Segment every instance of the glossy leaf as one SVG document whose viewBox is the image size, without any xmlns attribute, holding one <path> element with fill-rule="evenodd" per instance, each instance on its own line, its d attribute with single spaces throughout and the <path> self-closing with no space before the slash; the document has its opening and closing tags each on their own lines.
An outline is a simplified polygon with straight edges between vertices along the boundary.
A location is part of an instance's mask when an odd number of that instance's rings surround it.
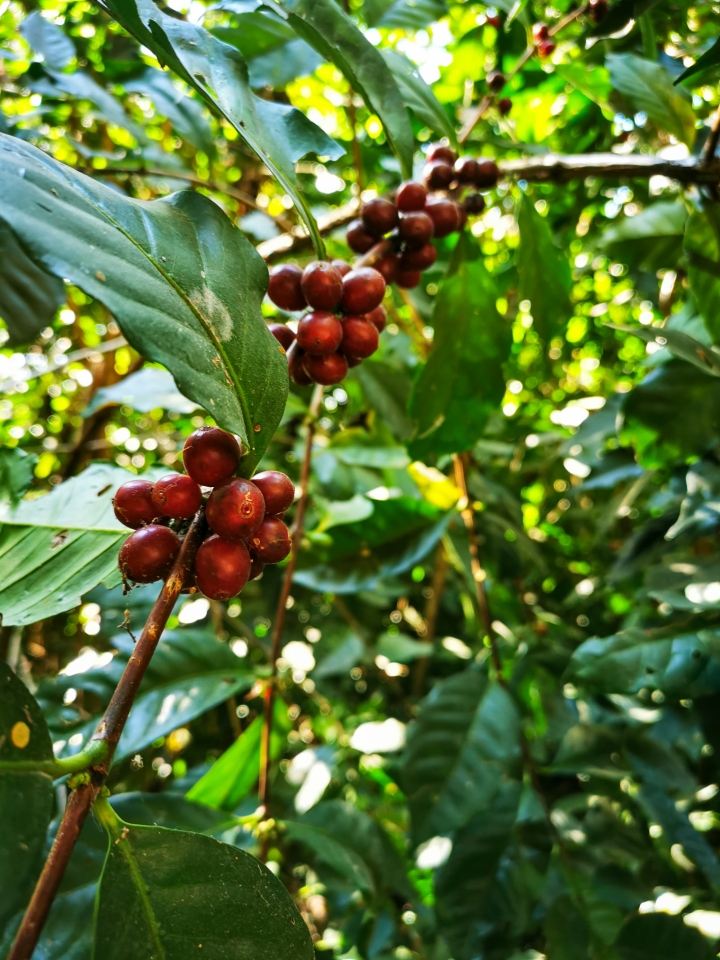
<svg viewBox="0 0 720 960">
<path fill-rule="evenodd" d="M 176 132 L 195 147 L 210 156 L 214 155 L 215 147 L 211 128 L 202 105 L 199 101 L 183 93 L 175 87 L 169 74 L 152 68 L 147 68 L 141 76 L 124 84 L 126 90 L 143 94 L 151 100 L 158 112 L 171 121 Z"/>
<path fill-rule="evenodd" d="M 550 227 L 546 219 L 540 216 L 528 199 L 524 198 L 519 208 L 518 221 L 520 232 L 520 243 L 517 262 L 520 300 L 530 300 L 534 328 L 547 343 L 557 331 L 560 326 L 573 312 L 569 296 L 572 281 L 568 261 L 555 245 Z"/>
<path fill-rule="evenodd" d="M 682 253 L 682 240 L 688 217 L 685 205 L 677 202 L 659 201 L 648 206 L 633 217 L 626 217 L 611 224 L 602 234 L 601 245 L 611 256 L 642 270 L 655 271 L 676 264 Z"/>
<path fill-rule="evenodd" d="M 679 140 L 691 146 L 695 138 L 695 119 L 689 94 L 683 89 L 674 87 L 671 75 L 665 67 L 660 64 L 629 54 L 611 54 L 605 59 L 614 88 L 626 97 L 636 111 L 641 111 L 662 130 L 675 136 Z"/>
<path fill-rule="evenodd" d="M 720 66 L 720 36 L 710 48 L 706 51 L 674 81 L 675 85 L 684 82 L 699 73 L 709 70 L 713 70 L 713 74 L 708 74 L 707 79 L 708 81 L 716 72 L 713 68 Z"/>
<path fill-rule="evenodd" d="M 363 14 L 368 25 L 372 27 L 397 27 L 403 29 L 420 29 L 442 18 L 447 12 L 446 0 L 392 0 L 388 2 L 384 0 L 364 0 L 363 7 Z"/>
<path fill-rule="evenodd" d="M 428 84 L 423 79 L 415 65 L 396 51 L 388 48 L 380 51 L 396 82 L 406 105 L 412 109 L 417 118 L 441 136 L 447 137 L 452 144 L 457 144 L 456 131 L 448 115 Z"/>
<path fill-rule="evenodd" d="M 0 450 L 0 515 L 6 511 L 8 507 L 15 509 L 32 482 L 34 468 L 37 462 L 37 457 L 18 448 L 8 448 Z"/>
<path fill-rule="evenodd" d="M 269 87 L 280 90 L 293 80 L 311 75 L 324 62 L 324 58 L 302 39 L 298 38 L 288 42 L 285 46 L 254 58 L 248 62 L 249 81 L 253 88 Z"/>
<path fill-rule="evenodd" d="M 36 260 L 50 271 L 68 279 L 110 308 L 128 339 L 143 355 L 168 367 L 183 394 L 206 408 L 223 428 L 240 434 L 248 450 L 242 468 L 251 474 L 282 415 L 287 387 L 287 368 L 284 357 L 262 319 L 259 305 L 267 284 L 267 269 L 258 254 L 215 204 L 194 192 L 182 192 L 162 200 L 147 202 L 125 198 L 115 190 L 61 165 L 35 148 L 4 136 L 0 142 L 0 198 L 5 218 Z M 93 271 L 87 263 L 88 244 L 93 251 Z"/>
<path fill-rule="evenodd" d="M 10 336 L 9 345 L 31 343 L 43 329 L 50 325 L 58 308 L 65 302 L 65 292 L 62 280 L 46 272 L 29 257 L 7 225 L 0 220 L 0 317 L 4 322 Z"/>
<path fill-rule="evenodd" d="M 660 329 L 656 328 L 621 326 L 610 324 L 607 325 L 632 334 L 647 342 L 667 347 L 673 355 L 694 365 L 707 374 L 716 377 L 720 376 L 720 349 L 711 347 L 680 331 L 666 328 Z"/>
<path fill-rule="evenodd" d="M 35 10 L 26 16 L 20 26 L 20 30 L 25 40 L 34 51 L 42 56 L 44 64 L 50 69 L 62 70 L 76 57 L 76 51 L 73 42 L 59 27 L 41 15 L 40 10 Z"/>
<path fill-rule="evenodd" d="M 616 951 L 622 960 L 676 960 L 681 957 L 685 960 L 711 960 L 716 955 L 707 939 L 698 931 L 686 925 L 680 916 L 671 916 L 665 913 L 654 913 L 632 917 L 621 931 L 616 943 Z"/>
<path fill-rule="evenodd" d="M 147 413 L 155 409 L 160 409 L 175 413 L 188 414 L 197 409 L 198 405 L 185 397 L 179 392 L 170 373 L 165 370 L 154 367 L 146 366 L 140 370 L 124 378 L 110 387 L 102 387 L 96 392 L 83 412 L 85 418 L 92 416 L 98 410 L 109 405 L 127 405 L 140 412 Z"/>
<path fill-rule="evenodd" d="M 688 279 L 699 310 L 715 343 L 720 342 L 720 242 L 720 219 L 712 208 L 708 207 L 705 211 L 694 211 L 689 218 L 685 232 L 684 249 L 689 262 L 688 271 Z"/>
</svg>

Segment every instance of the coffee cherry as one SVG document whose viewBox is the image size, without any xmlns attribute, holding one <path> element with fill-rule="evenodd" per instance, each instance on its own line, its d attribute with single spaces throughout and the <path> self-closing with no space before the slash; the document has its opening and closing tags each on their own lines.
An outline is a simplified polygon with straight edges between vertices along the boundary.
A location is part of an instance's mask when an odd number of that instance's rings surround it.
<svg viewBox="0 0 720 960">
<path fill-rule="evenodd" d="M 426 188 L 420 183 L 413 181 L 404 181 L 398 189 L 396 196 L 396 204 L 398 209 L 402 212 L 420 211 L 424 209 L 427 193 Z"/>
<path fill-rule="evenodd" d="M 477 171 L 477 162 L 474 158 L 467 156 L 459 158 L 455 165 L 455 173 L 459 182 L 463 184 L 470 184 L 474 182 Z"/>
<path fill-rule="evenodd" d="M 305 370 L 304 362 L 305 353 L 298 346 L 296 340 L 287 351 L 288 367 L 289 375 L 294 382 L 300 385 L 306 386 L 314 383 Z"/>
<path fill-rule="evenodd" d="M 502 116 L 507 116 L 511 112 L 512 106 L 512 100 L 506 97 L 499 100 L 496 105 L 499 112 Z"/>
<path fill-rule="evenodd" d="M 342 276 L 338 270 L 328 262 L 317 261 L 308 265 L 302 273 L 302 290 L 309 305 L 316 310 L 333 310 L 338 304 L 342 295 Z"/>
<path fill-rule="evenodd" d="M 343 336 L 341 350 L 346 357 L 354 359 L 364 359 L 370 356 L 377 350 L 379 342 L 379 333 L 375 325 L 364 316 L 348 316 L 342 320 Z"/>
<path fill-rule="evenodd" d="M 291 549 L 291 540 L 289 530 L 282 520 L 275 517 L 267 517 L 247 543 L 252 557 L 264 563 L 278 563 L 287 557 Z"/>
<path fill-rule="evenodd" d="M 427 164 L 424 168 L 423 175 L 425 186 L 430 190 L 440 190 L 447 189 L 455 178 L 453 167 L 442 161 L 438 160 Z"/>
<path fill-rule="evenodd" d="M 272 334 L 281 345 L 287 351 L 294 341 L 295 339 L 295 335 L 291 328 L 284 324 L 272 323 L 268 325 L 268 326 Z"/>
<path fill-rule="evenodd" d="M 532 30 L 533 39 L 538 43 L 547 40 L 549 35 L 549 28 L 547 24 L 542 22 L 538 22 L 533 25 Z"/>
<path fill-rule="evenodd" d="M 399 259 L 397 255 L 393 253 L 387 253 L 373 264 L 373 268 L 382 275 L 387 285 L 393 284 L 398 269 Z"/>
<path fill-rule="evenodd" d="M 139 583 L 150 583 L 164 578 L 170 571 L 180 548 L 180 541 L 177 535 L 167 527 L 155 524 L 151 524 L 137 530 L 129 536 L 119 551 L 119 567 L 124 579 Z"/>
<path fill-rule="evenodd" d="M 434 237 L 439 238 L 447 236 L 457 230 L 459 225 L 459 211 L 458 206 L 454 201 L 440 198 L 429 198 L 426 207 L 426 212 L 433 222 L 434 226 Z"/>
<path fill-rule="evenodd" d="M 470 215 L 478 215 L 484 211 L 486 204 L 485 198 L 480 194 L 467 194 L 463 200 L 463 205 L 466 211 Z"/>
<path fill-rule="evenodd" d="M 597 23 L 601 22 L 607 14 L 608 10 L 608 4 L 607 0 L 589 0 L 589 14 L 592 20 Z"/>
<path fill-rule="evenodd" d="M 500 71 L 493 71 L 487 75 L 486 82 L 489 89 L 490 90 L 495 93 L 499 92 L 505 86 L 506 80 L 504 74 Z"/>
<path fill-rule="evenodd" d="M 420 284 L 422 275 L 421 271 L 417 270 L 400 270 L 395 282 L 397 286 L 406 289 L 410 289 L 416 287 Z"/>
<path fill-rule="evenodd" d="M 367 232 L 375 237 L 381 237 L 393 230 L 398 223 L 398 211 L 394 203 L 382 197 L 377 197 L 363 205 L 361 213 L 362 222 Z"/>
<path fill-rule="evenodd" d="M 256 559 L 252 559 L 249 574 L 248 581 L 252 581 L 261 577 L 265 567 L 264 563 Z"/>
<path fill-rule="evenodd" d="M 336 353 L 326 357 L 316 357 L 309 355 L 305 355 L 304 362 L 305 369 L 314 382 L 323 385 L 331 385 L 341 382 L 347 374 L 348 366 L 348 361 L 343 355 Z"/>
<path fill-rule="evenodd" d="M 420 247 L 424 245 L 429 241 L 433 234 L 433 223 L 427 213 L 418 211 L 406 214 L 401 218 L 398 231 L 400 238 L 410 247 Z"/>
<path fill-rule="evenodd" d="M 208 598 L 214 600 L 228 600 L 238 595 L 248 581 L 251 569 L 251 559 L 246 545 L 242 542 L 225 540 L 214 534 L 203 542 L 197 552 L 194 565 L 194 570 L 198 588 Z"/>
<path fill-rule="evenodd" d="M 331 261 L 333 266 L 337 269 L 341 276 L 343 276 L 349 272 L 352 268 L 351 265 L 344 260 L 340 259 L 335 259 Z"/>
<path fill-rule="evenodd" d="M 541 42 L 538 46 L 538 53 L 541 58 L 549 58 L 553 54 L 556 49 L 556 44 L 549 40 Z"/>
<path fill-rule="evenodd" d="M 251 536 L 263 520 L 265 513 L 265 503 L 262 493 L 251 481 L 241 478 L 234 478 L 226 481 L 215 487 L 207 502 L 206 515 L 208 523 L 214 533 L 227 540 L 241 540 Z"/>
<path fill-rule="evenodd" d="M 302 271 L 297 266 L 290 264 L 281 264 L 271 268 L 268 291 L 269 298 L 275 305 L 284 310 L 292 312 L 302 310 L 307 304 L 301 288 Z"/>
<path fill-rule="evenodd" d="M 400 264 L 401 270 L 406 271 L 426 270 L 434 264 L 437 258 L 437 249 L 429 243 L 418 249 L 408 250 L 403 253 Z"/>
<path fill-rule="evenodd" d="M 271 470 L 262 472 L 253 476 L 252 481 L 261 492 L 265 502 L 265 517 L 282 515 L 291 505 L 294 499 L 295 488 L 291 480 L 283 473 Z"/>
<path fill-rule="evenodd" d="M 380 334 L 385 328 L 387 320 L 386 309 L 381 305 L 365 315 L 366 319 L 373 323 L 377 329 Z"/>
<path fill-rule="evenodd" d="M 370 250 L 377 242 L 376 238 L 367 232 L 361 219 L 356 219 L 349 224 L 346 235 L 348 245 L 352 251 L 359 254 L 363 254 Z"/>
<path fill-rule="evenodd" d="M 171 474 L 162 478 L 155 483 L 152 495 L 152 499 L 158 515 L 162 515 L 175 519 L 187 519 L 196 513 L 202 502 L 202 493 L 200 487 L 191 477 L 181 474 Z"/>
<path fill-rule="evenodd" d="M 385 292 L 386 284 L 382 275 L 376 270 L 370 267 L 362 267 L 353 270 L 343 278 L 343 295 L 340 306 L 344 313 L 359 315 L 367 313 L 381 303 Z"/>
<path fill-rule="evenodd" d="M 501 20 L 499 16 L 495 15 L 486 15 L 486 23 L 491 26 L 498 30 L 500 29 L 501 25 Z"/>
<path fill-rule="evenodd" d="M 152 500 L 153 484 L 148 481 L 140 479 L 135 479 L 127 482 L 119 487 L 113 498 L 114 513 L 118 520 L 126 526 L 135 529 L 150 523 L 157 518 L 162 516 L 162 512 L 157 509 Z"/>
<path fill-rule="evenodd" d="M 335 352 L 339 346 L 342 336 L 342 330 L 339 320 L 331 313 L 324 311 L 316 311 L 304 315 L 298 325 L 297 338 L 297 344 L 303 351 L 319 356 L 326 356 Z"/>
<path fill-rule="evenodd" d="M 450 147 L 440 143 L 430 145 L 426 155 L 426 159 L 428 163 L 436 161 L 441 161 L 452 166 L 456 159 L 456 154 Z"/>
<path fill-rule="evenodd" d="M 215 426 L 204 426 L 191 434 L 185 442 L 183 453 L 183 460 L 186 471 L 200 486 L 214 486 L 232 475 L 235 471 L 242 452 L 241 447 L 233 435 Z"/>
<path fill-rule="evenodd" d="M 490 159 L 483 161 L 478 161 L 477 176 L 476 174 L 475 185 L 480 189 L 491 188 L 496 185 L 499 178 L 499 170 L 496 163 Z"/>
</svg>

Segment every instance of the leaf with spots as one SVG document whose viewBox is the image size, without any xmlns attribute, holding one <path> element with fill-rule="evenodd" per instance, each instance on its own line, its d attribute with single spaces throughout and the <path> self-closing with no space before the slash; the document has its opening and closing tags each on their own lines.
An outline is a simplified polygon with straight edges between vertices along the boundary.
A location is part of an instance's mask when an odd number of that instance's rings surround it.
<svg viewBox="0 0 720 960">
<path fill-rule="evenodd" d="M 288 384 L 285 355 L 263 321 L 260 305 L 267 286 L 267 267 L 251 245 L 214 202 L 193 192 L 181 192 L 157 201 L 134 200 L 63 165 L 20 140 L 0 134 L 0 200 L 3 216 L 32 258 L 48 272 L 66 279 L 110 309 L 130 343 L 146 357 L 164 365 L 172 374 L 182 394 L 204 407 L 223 428 L 240 435 L 248 451 L 240 466 L 250 475 L 264 452 L 283 413 Z"/>
</svg>

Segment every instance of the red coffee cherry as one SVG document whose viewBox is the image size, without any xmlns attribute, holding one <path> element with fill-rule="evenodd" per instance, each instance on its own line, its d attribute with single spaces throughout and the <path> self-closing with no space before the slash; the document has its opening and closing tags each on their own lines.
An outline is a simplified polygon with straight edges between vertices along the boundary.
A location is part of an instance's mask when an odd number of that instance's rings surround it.
<svg viewBox="0 0 720 960">
<path fill-rule="evenodd" d="M 246 545 L 240 541 L 228 541 L 214 534 L 204 541 L 198 549 L 194 564 L 194 570 L 198 588 L 208 598 L 214 600 L 228 600 L 238 595 L 247 583 L 251 569 L 251 559 Z"/>
<path fill-rule="evenodd" d="M 114 513 L 118 520 L 126 526 L 135 529 L 151 523 L 163 514 L 158 510 L 152 500 L 153 484 L 148 481 L 140 479 L 135 479 L 127 482 L 119 487 L 113 498 Z"/>
<path fill-rule="evenodd" d="M 302 290 L 309 305 L 316 310 L 332 310 L 337 306 L 342 295 L 342 276 L 339 271 L 328 262 L 317 261 L 308 265 L 302 273 Z"/>
<path fill-rule="evenodd" d="M 532 30 L 533 39 L 538 43 L 547 40 L 549 35 L 549 28 L 547 24 L 542 22 L 538 22 L 533 25 Z"/>
<path fill-rule="evenodd" d="M 265 568 L 265 564 L 258 560 L 252 559 L 248 581 L 252 581 L 261 577 Z"/>
<path fill-rule="evenodd" d="M 363 254 L 370 250 L 378 240 L 366 231 L 362 220 L 356 219 L 349 224 L 346 234 L 346 238 L 348 245 L 352 251 L 359 254 Z"/>
<path fill-rule="evenodd" d="M 287 351 L 288 367 L 289 375 L 293 381 L 299 385 L 307 386 L 313 383 L 306 371 L 303 363 L 305 354 L 298 346 L 296 340 Z"/>
<path fill-rule="evenodd" d="M 401 212 L 422 211 L 424 208 L 427 195 L 427 190 L 422 184 L 414 181 L 404 181 L 398 189 L 396 196 L 396 203 L 397 207 Z"/>
<path fill-rule="evenodd" d="M 500 71 L 493 71 L 487 75 L 486 82 L 488 87 L 492 92 L 497 93 L 505 86 L 506 80 L 504 74 Z"/>
<path fill-rule="evenodd" d="M 549 58 L 553 54 L 556 49 L 556 44 L 549 40 L 541 42 L 538 46 L 538 53 L 541 58 Z"/>
<path fill-rule="evenodd" d="M 499 16 L 495 15 L 486 15 L 486 23 L 499 31 L 501 24 L 501 20 Z"/>
<path fill-rule="evenodd" d="M 398 223 L 398 210 L 394 203 L 382 197 L 377 197 L 363 205 L 361 213 L 362 222 L 367 232 L 375 237 L 381 237 L 393 230 Z"/>
<path fill-rule="evenodd" d="M 484 211 L 486 204 L 485 198 L 480 194 L 467 194 L 463 200 L 463 205 L 466 211 L 470 215 L 478 215 Z"/>
<path fill-rule="evenodd" d="M 447 236 L 457 230 L 459 226 L 459 209 L 457 204 L 452 200 L 440 198 L 429 198 L 426 207 L 426 212 L 433 222 L 434 226 L 434 237 L 439 238 Z"/>
<path fill-rule="evenodd" d="M 434 264 L 437 258 L 437 250 L 432 244 L 428 243 L 419 249 L 409 250 L 405 251 L 401 258 L 400 268 L 404 271 L 418 271 L 426 270 Z"/>
<path fill-rule="evenodd" d="M 426 157 L 427 162 L 440 161 L 450 165 L 454 165 L 456 158 L 456 154 L 449 146 L 439 143 L 435 143 L 430 146 L 427 152 Z"/>
<path fill-rule="evenodd" d="M 410 289 L 418 286 L 421 282 L 422 274 L 420 270 L 400 270 L 396 279 L 396 285 L 404 289 Z"/>
<path fill-rule="evenodd" d="M 499 100 L 496 105 L 499 112 L 502 116 L 507 116 L 511 112 L 512 108 L 512 100 L 506 97 Z"/>
<path fill-rule="evenodd" d="M 252 481 L 261 492 L 265 502 L 265 516 L 279 516 L 292 505 L 294 498 L 295 488 L 291 480 L 280 471 L 264 471 L 253 476 Z"/>
<path fill-rule="evenodd" d="M 301 287 L 302 270 L 293 264 L 281 264 L 271 267 L 268 291 L 268 297 L 275 305 L 284 310 L 291 312 L 302 310 L 307 305 Z"/>
<path fill-rule="evenodd" d="M 281 345 L 287 351 L 294 341 L 295 339 L 295 335 L 291 328 L 284 324 L 274 323 L 268 324 L 268 326 L 272 334 Z"/>
<path fill-rule="evenodd" d="M 164 578 L 170 571 L 180 548 L 180 541 L 176 534 L 167 527 L 155 524 L 151 524 L 137 530 L 129 536 L 119 551 L 119 567 L 124 579 L 139 583 L 150 583 Z"/>
<path fill-rule="evenodd" d="M 152 496 L 158 515 L 162 515 L 176 519 L 187 519 L 196 513 L 202 502 L 202 493 L 200 487 L 191 477 L 181 474 L 171 474 L 162 478 L 155 483 Z"/>
<path fill-rule="evenodd" d="M 387 253 L 373 264 L 373 268 L 383 276 L 387 286 L 393 283 L 397 272 L 399 261 L 399 257 L 393 253 Z"/>
<path fill-rule="evenodd" d="M 226 481 L 215 487 L 207 502 L 206 515 L 208 523 L 214 533 L 227 540 L 243 540 L 252 535 L 259 526 L 265 516 L 265 503 L 262 493 L 251 481 L 241 478 L 234 478 Z"/>
<path fill-rule="evenodd" d="M 426 164 L 423 173 L 424 182 L 428 190 L 440 190 L 447 189 L 455 178 L 453 167 L 442 161 L 436 161 Z"/>
<path fill-rule="evenodd" d="M 476 174 L 475 185 L 480 189 L 491 188 L 496 185 L 499 178 L 499 170 L 496 163 L 491 160 L 478 161 L 477 176 Z"/>
<path fill-rule="evenodd" d="M 359 315 L 367 313 L 381 303 L 385 293 L 386 285 L 384 278 L 378 271 L 370 267 L 362 267 L 353 270 L 343 278 L 343 295 L 340 306 L 344 313 Z"/>
<path fill-rule="evenodd" d="M 348 366 L 348 361 L 343 355 L 336 353 L 326 357 L 316 357 L 306 354 L 304 360 L 304 365 L 307 372 L 314 382 L 323 385 L 331 385 L 341 382 L 347 374 Z"/>
<path fill-rule="evenodd" d="M 342 336 L 342 330 L 339 320 L 331 313 L 323 311 L 317 311 L 306 314 L 299 322 L 297 334 L 297 344 L 303 351 L 319 356 L 326 356 L 335 352 L 339 346 Z"/>
<path fill-rule="evenodd" d="M 243 451 L 233 435 L 215 426 L 204 426 L 191 434 L 184 443 L 183 460 L 186 471 L 200 486 L 213 486 L 233 475 Z"/>
<path fill-rule="evenodd" d="M 607 14 L 608 10 L 608 4 L 607 0 L 589 0 L 589 14 L 592 20 L 597 23 L 601 22 Z"/>
<path fill-rule="evenodd" d="M 267 517 L 247 543 L 252 557 L 264 563 L 278 563 L 287 557 L 291 549 L 291 540 L 289 530 L 282 520 L 275 517 Z"/>
<path fill-rule="evenodd" d="M 340 259 L 335 259 L 331 261 L 333 266 L 337 269 L 341 276 L 346 275 L 352 268 L 350 264 L 344 260 Z"/>
<path fill-rule="evenodd" d="M 410 247 L 420 247 L 426 244 L 433 235 L 433 223 L 427 213 L 418 211 L 406 214 L 401 218 L 398 232 L 401 239 Z"/>
<path fill-rule="evenodd" d="M 365 315 L 366 319 L 373 323 L 377 329 L 380 334 L 385 328 L 387 320 L 386 309 L 381 305 Z"/>
<path fill-rule="evenodd" d="M 341 350 L 346 357 L 354 359 L 364 359 L 370 356 L 377 350 L 379 342 L 379 332 L 375 325 L 364 316 L 348 316 L 342 320 L 343 336 Z"/>
<path fill-rule="evenodd" d="M 469 156 L 459 157 L 455 165 L 455 174 L 460 183 L 465 184 L 474 183 L 477 171 L 477 161 L 473 158 Z"/>
</svg>

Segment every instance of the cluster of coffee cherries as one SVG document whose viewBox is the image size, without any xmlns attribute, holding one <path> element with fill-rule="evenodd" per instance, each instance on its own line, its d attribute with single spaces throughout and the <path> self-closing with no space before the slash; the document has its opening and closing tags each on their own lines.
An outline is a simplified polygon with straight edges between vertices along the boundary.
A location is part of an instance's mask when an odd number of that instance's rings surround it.
<svg viewBox="0 0 720 960">
<path fill-rule="evenodd" d="M 458 159 L 450 147 L 435 143 L 427 151 L 423 182 L 405 181 L 398 187 L 393 200 L 378 196 L 363 205 L 360 218 L 349 223 L 346 242 L 352 251 L 362 256 L 378 249 L 371 266 L 358 265 L 354 270 L 346 261 L 312 262 L 303 270 L 289 263 L 271 268 L 268 297 L 278 308 L 291 313 L 310 309 L 299 321 L 296 335 L 286 324 L 272 323 L 269 328 L 286 351 L 291 379 L 300 384 L 317 383 L 327 385 L 341 382 L 348 370 L 375 352 L 387 317 L 382 302 L 387 285 L 392 284 L 407 289 L 419 286 L 423 272 L 434 265 L 438 252 L 430 240 L 447 236 L 463 228 L 469 216 L 483 212 L 486 199 L 476 191 L 495 187 L 500 173 L 495 162 L 466 156 Z M 458 199 L 466 189 L 472 190 L 460 203 Z"/>
<path fill-rule="evenodd" d="M 294 486 L 285 474 L 275 471 L 258 472 L 251 480 L 234 477 L 243 450 L 235 437 L 217 427 L 203 427 L 192 433 L 185 443 L 183 457 L 188 475 L 173 473 L 153 483 L 139 478 L 125 483 L 117 490 L 113 503 L 116 518 L 135 531 L 126 540 L 119 553 L 119 566 L 125 582 L 149 583 L 166 578 L 180 550 L 181 540 L 169 524 L 173 520 L 180 527 L 198 511 L 204 499 L 203 488 L 213 488 L 207 497 L 205 515 L 210 531 L 197 551 L 187 588 L 196 586 L 208 599 L 227 600 L 238 595 L 248 581 L 260 576 L 266 564 L 279 563 L 289 554 L 291 547 L 290 532 L 281 518 L 294 499 Z"/>
</svg>

